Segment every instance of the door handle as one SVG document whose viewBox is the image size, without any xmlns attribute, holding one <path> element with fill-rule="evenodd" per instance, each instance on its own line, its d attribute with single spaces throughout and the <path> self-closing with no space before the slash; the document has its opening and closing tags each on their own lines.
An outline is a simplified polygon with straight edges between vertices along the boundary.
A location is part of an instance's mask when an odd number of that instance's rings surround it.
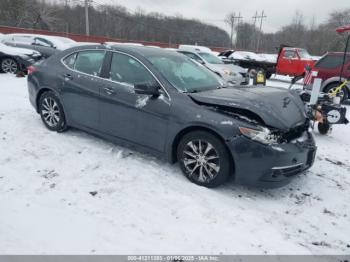
<svg viewBox="0 0 350 262">
<path fill-rule="evenodd" d="M 72 75 L 67 73 L 68 74 L 65 74 L 63 75 L 66 81 L 71 80 L 73 80 L 73 76 Z"/>
<path fill-rule="evenodd" d="M 110 95 L 114 94 L 114 89 L 108 87 L 104 87 L 103 90 L 104 90 L 106 94 Z"/>
</svg>

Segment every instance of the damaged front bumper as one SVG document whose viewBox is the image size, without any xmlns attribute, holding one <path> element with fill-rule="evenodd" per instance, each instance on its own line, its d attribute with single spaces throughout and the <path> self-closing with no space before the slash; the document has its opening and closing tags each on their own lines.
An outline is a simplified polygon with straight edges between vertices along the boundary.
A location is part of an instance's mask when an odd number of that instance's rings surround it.
<svg viewBox="0 0 350 262">
<path fill-rule="evenodd" d="M 305 131 L 302 137 L 288 143 L 265 145 L 242 136 L 237 136 L 227 143 L 234 160 L 234 173 L 235 181 L 239 184 L 257 187 L 263 187 L 272 188 L 284 186 L 289 183 L 292 178 L 308 169 L 313 165 L 317 148 L 313 136 L 310 132 Z"/>
</svg>

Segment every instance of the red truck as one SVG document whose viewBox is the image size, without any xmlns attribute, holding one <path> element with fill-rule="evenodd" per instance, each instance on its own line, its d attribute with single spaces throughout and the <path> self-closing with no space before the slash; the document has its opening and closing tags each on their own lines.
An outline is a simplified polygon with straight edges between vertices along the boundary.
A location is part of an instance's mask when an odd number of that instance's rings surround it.
<svg viewBox="0 0 350 262">
<path fill-rule="evenodd" d="M 266 78 L 270 78 L 272 74 L 286 75 L 295 77 L 305 75 L 305 66 L 313 67 L 316 61 L 305 49 L 301 48 L 291 47 L 285 46 L 281 46 L 276 60 L 272 61 L 269 61 L 261 59 L 253 59 L 260 54 L 256 54 L 250 57 L 248 55 L 242 59 L 236 58 L 238 57 L 234 55 L 235 51 L 231 50 L 220 53 L 219 56 L 223 58 L 224 62 L 229 63 L 234 63 L 244 68 L 247 68 L 249 72 L 254 73 L 262 69 L 266 74 Z M 243 53 L 250 54 L 248 53 L 254 54 L 250 52 L 241 52 Z"/>
</svg>

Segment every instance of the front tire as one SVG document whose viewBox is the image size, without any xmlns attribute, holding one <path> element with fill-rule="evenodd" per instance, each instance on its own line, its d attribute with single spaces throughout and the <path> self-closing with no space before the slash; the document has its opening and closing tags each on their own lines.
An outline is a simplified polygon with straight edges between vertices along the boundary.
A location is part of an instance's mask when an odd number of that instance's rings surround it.
<svg viewBox="0 0 350 262">
<path fill-rule="evenodd" d="M 213 188 L 218 186 L 227 181 L 232 171 L 231 159 L 228 151 L 222 141 L 214 135 L 208 132 L 202 131 L 195 131 L 185 135 L 180 142 L 177 149 L 177 157 L 181 168 L 186 177 L 192 182 L 198 185 Z"/>
<path fill-rule="evenodd" d="M 349 96 L 348 91 L 346 86 L 344 86 L 341 90 L 339 94 L 339 95 L 341 99 L 341 103 L 343 103 Z M 324 92 L 328 94 L 335 90 L 339 85 L 340 87 L 340 83 L 332 83 L 325 87 Z"/>
<path fill-rule="evenodd" d="M 61 104 L 59 99 L 57 95 L 53 92 L 49 91 L 42 94 L 39 100 L 39 112 L 41 116 L 41 118 L 44 124 L 50 131 L 63 132 L 67 129 L 66 121 L 62 104 Z"/>
</svg>

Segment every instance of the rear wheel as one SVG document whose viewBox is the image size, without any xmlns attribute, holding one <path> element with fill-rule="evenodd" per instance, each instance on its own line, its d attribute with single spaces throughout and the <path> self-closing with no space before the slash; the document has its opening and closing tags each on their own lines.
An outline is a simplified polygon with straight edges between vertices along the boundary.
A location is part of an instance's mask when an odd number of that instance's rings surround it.
<svg viewBox="0 0 350 262">
<path fill-rule="evenodd" d="M 222 141 L 210 133 L 203 131 L 194 131 L 184 136 L 178 145 L 177 154 L 181 169 L 187 178 L 192 182 L 199 185 L 211 188 L 216 187 L 224 183 L 230 175 L 231 171 L 231 163 L 228 151 Z"/>
<path fill-rule="evenodd" d="M 67 128 L 65 117 L 62 105 L 59 99 L 55 93 L 51 91 L 49 91 L 42 94 L 39 101 L 39 112 L 41 116 L 41 118 L 44 124 L 49 130 L 58 132 L 62 132 L 66 130 Z"/>
<path fill-rule="evenodd" d="M 340 91 L 338 95 L 341 99 L 341 103 L 343 103 L 349 96 L 348 91 L 346 86 L 345 85 Z M 324 90 L 325 93 L 330 94 L 334 92 L 337 88 L 338 86 L 339 88 L 340 83 L 333 83 L 326 86 L 326 88 Z"/>
<path fill-rule="evenodd" d="M 19 67 L 19 66 L 16 60 L 12 58 L 8 57 L 7 58 L 3 58 L 0 63 L 0 67 L 2 72 L 6 73 L 10 73 L 14 74 L 18 71 Z"/>
<path fill-rule="evenodd" d="M 331 127 L 328 123 L 318 123 L 318 130 L 320 134 L 325 135 L 328 133 Z"/>
</svg>

